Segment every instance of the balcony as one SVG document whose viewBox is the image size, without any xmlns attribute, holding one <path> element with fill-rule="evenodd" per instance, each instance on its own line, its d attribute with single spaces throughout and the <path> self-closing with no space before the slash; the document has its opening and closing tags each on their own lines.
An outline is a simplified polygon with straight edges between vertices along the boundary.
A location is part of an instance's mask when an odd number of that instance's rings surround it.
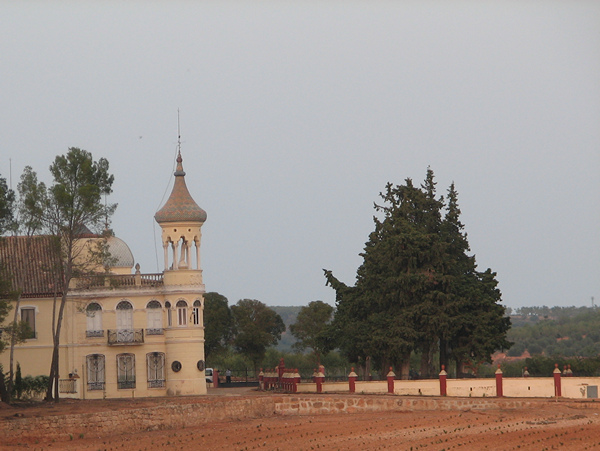
<svg viewBox="0 0 600 451">
<path fill-rule="evenodd" d="M 112 330 L 107 330 L 108 341 L 108 345 L 139 345 L 144 343 L 144 329 L 134 329 Z"/>
<path fill-rule="evenodd" d="M 146 331 L 146 335 L 162 335 L 164 334 L 163 329 L 164 328 L 147 328 Z"/>
<path fill-rule="evenodd" d="M 104 330 L 86 330 L 86 337 L 90 338 L 97 337 L 104 337 Z"/>
<path fill-rule="evenodd" d="M 126 274 L 122 275 L 108 274 L 100 274 L 80 277 L 75 280 L 75 286 L 71 286 L 71 288 L 87 290 L 94 289 L 134 288 L 138 288 L 159 287 L 164 285 L 162 273 L 150 273 L 148 274 Z"/>
</svg>

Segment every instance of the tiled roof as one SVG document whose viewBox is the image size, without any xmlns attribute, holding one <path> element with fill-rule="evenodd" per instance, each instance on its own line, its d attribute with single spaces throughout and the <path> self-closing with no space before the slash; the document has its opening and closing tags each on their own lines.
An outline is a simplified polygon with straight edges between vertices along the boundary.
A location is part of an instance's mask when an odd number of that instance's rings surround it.
<svg viewBox="0 0 600 451">
<path fill-rule="evenodd" d="M 54 276 L 60 264 L 54 253 L 50 251 L 53 239 L 49 236 L 12 236 L 0 238 L 0 270 L 11 281 L 13 289 L 22 288 L 22 298 L 54 297 L 56 283 L 56 292 L 60 297 L 63 288 L 62 279 Z"/>
<path fill-rule="evenodd" d="M 181 154 L 177 156 L 177 169 L 174 174 L 175 178 L 174 186 L 169 198 L 165 204 L 155 215 L 155 219 L 159 224 L 163 223 L 184 221 L 199 222 L 203 223 L 207 217 L 206 212 L 198 206 L 191 196 L 187 188 L 185 181 L 185 173 L 183 170 Z"/>
<path fill-rule="evenodd" d="M 135 262 L 133 255 L 128 245 L 124 241 L 119 238 L 115 237 L 109 237 L 107 240 L 108 252 L 110 253 L 110 257 L 115 260 L 111 264 L 118 267 L 133 267 Z"/>
</svg>

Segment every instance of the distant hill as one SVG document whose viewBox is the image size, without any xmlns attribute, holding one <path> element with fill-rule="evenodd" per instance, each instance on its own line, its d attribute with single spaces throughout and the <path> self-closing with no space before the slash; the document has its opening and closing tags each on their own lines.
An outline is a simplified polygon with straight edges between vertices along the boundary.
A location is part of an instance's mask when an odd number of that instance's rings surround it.
<svg viewBox="0 0 600 451">
<path fill-rule="evenodd" d="M 524 357 L 528 354 L 535 355 L 573 357 L 594 357 L 600 355 L 600 310 L 596 307 L 528 307 L 515 310 L 515 314 L 510 316 L 512 327 L 508 333 L 508 340 L 515 343 L 507 353 L 509 357 Z"/>
<path fill-rule="evenodd" d="M 298 314 L 303 306 L 271 306 L 270 308 L 280 315 L 286 327 L 286 331 L 282 334 L 281 339 L 275 348 L 282 352 L 292 352 L 292 346 L 297 340 L 293 336 L 289 330 L 289 326 L 295 323 Z"/>
<path fill-rule="evenodd" d="M 507 353 L 509 357 L 519 357 L 523 358 L 535 355 L 574 357 L 590 357 L 600 355 L 600 308 L 596 307 L 524 307 L 512 310 L 510 315 L 512 326 L 508 333 L 508 339 L 515 343 Z M 302 306 L 276 306 L 271 308 L 280 315 L 286 326 L 286 330 L 275 348 L 282 352 L 292 352 L 292 345 L 297 341 L 289 331 L 289 326 L 294 323 Z"/>
</svg>

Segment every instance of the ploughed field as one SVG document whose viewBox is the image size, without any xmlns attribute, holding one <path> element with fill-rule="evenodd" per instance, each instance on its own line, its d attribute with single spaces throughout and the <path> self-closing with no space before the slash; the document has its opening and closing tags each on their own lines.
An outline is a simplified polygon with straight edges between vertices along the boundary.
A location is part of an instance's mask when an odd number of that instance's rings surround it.
<svg viewBox="0 0 600 451">
<path fill-rule="evenodd" d="M 161 450 L 225 449 L 230 450 L 366 450 L 384 449 L 405 450 L 550 450 L 554 449 L 577 450 L 600 450 L 600 409 L 580 407 L 575 403 L 549 402 L 544 407 L 535 409 L 501 410 L 473 410 L 363 413 L 302 416 L 276 416 L 247 420 L 234 420 L 209 422 L 200 426 L 163 430 L 114 435 L 108 430 L 100 436 L 82 434 L 59 441 L 46 440 L 43 433 L 12 444 L 0 443 L 1 450 L 138 450 L 142 451 Z M 97 402 L 60 403 L 50 407 L 0 408 L 1 417 L 17 416 L 58 415 L 66 413 L 123 408 L 123 401 L 105 401 Z M 161 400 L 139 400 L 142 405 L 160 405 Z"/>
</svg>

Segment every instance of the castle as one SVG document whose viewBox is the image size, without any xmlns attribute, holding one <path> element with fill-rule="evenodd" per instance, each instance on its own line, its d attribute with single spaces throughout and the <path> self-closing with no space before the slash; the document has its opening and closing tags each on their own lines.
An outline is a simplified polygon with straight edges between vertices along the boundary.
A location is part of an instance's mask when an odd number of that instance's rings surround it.
<svg viewBox="0 0 600 451">
<path fill-rule="evenodd" d="M 68 290 L 60 342 L 60 397 L 85 399 L 169 396 L 206 394 L 203 313 L 205 288 L 203 283 L 200 255 L 201 228 L 206 219 L 206 212 L 197 205 L 187 189 L 181 155 L 179 151 L 173 189 L 166 203 L 154 216 L 162 231 L 162 243 L 164 251 L 164 269 L 162 273 L 142 274 L 127 244 L 117 237 L 109 237 L 106 244 L 110 253 L 110 266 L 106 271 L 73 279 L 69 287 L 62 287 L 48 269 L 53 263 L 47 248 L 49 237 L 7 237 L 0 246 L 0 260 L 6 264 L 10 273 L 21 275 L 23 289 L 17 318 L 30 324 L 30 338 L 15 346 L 14 363 L 19 362 L 23 375 L 43 375 L 49 372 L 53 349 L 52 326 L 54 298 L 61 295 L 63 290 Z M 84 229 L 77 239 L 85 246 L 103 238 Z M 4 370 L 8 370 L 10 351 L 6 350 L 0 357 Z"/>
</svg>

